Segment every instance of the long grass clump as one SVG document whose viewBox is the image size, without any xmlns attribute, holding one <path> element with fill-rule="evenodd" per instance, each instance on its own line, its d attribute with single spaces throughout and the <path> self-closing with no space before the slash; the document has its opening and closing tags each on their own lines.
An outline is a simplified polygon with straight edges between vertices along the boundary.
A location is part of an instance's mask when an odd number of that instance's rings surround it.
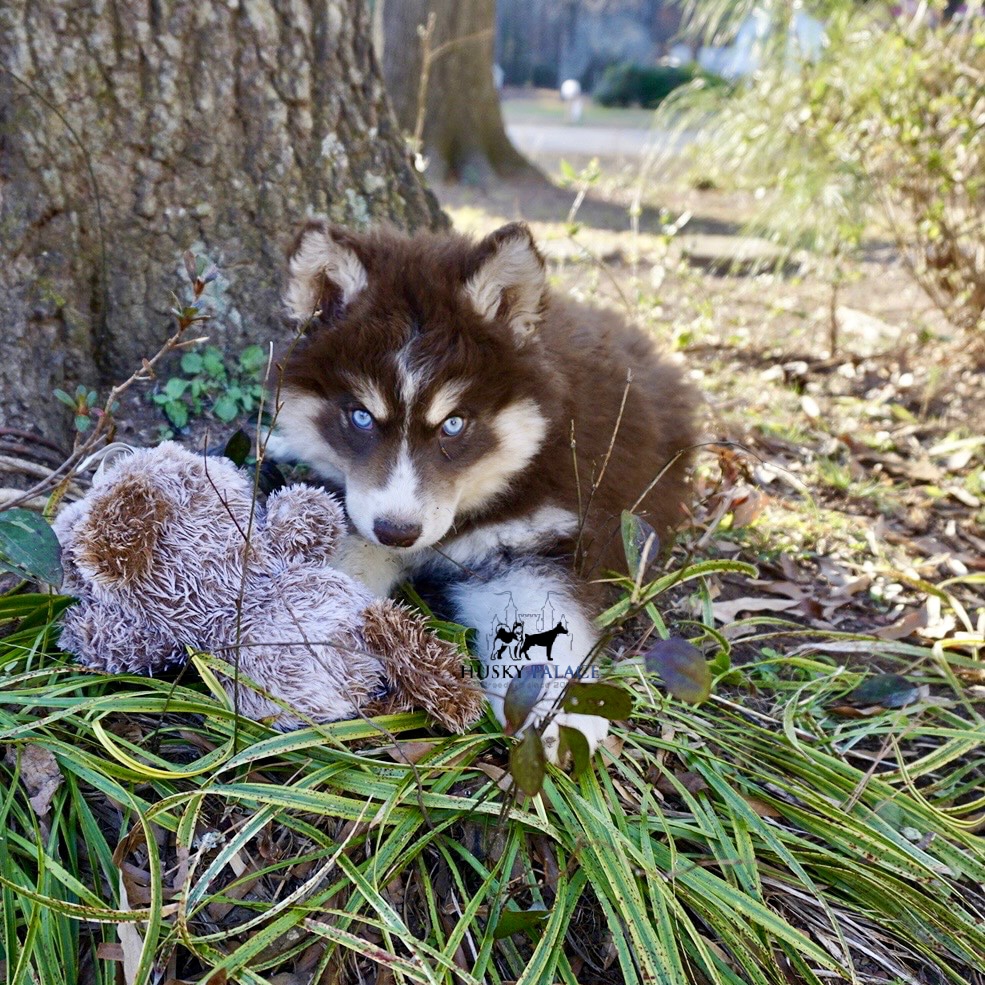
<svg viewBox="0 0 985 985">
<path fill-rule="evenodd" d="M 473 734 L 448 738 L 429 733 L 420 713 L 344 722 L 281 734 L 237 717 L 210 671 L 218 662 L 202 654 L 179 680 L 95 676 L 57 651 L 56 619 L 68 601 L 55 596 L 15 595 L 0 599 L 0 736 L 5 754 L 0 760 L 0 933 L 6 982 L 73 985 L 79 982 L 199 982 L 644 983 L 954 983 L 985 983 L 985 851 L 978 831 L 985 815 L 983 720 L 966 685 L 982 655 L 972 644 L 953 652 L 895 644 L 880 658 L 899 660 L 925 697 L 855 719 L 833 711 L 868 673 L 842 667 L 824 649 L 863 640 L 823 640 L 781 653 L 796 628 L 758 619 L 720 631 L 696 622 L 694 640 L 717 639 L 720 684 L 713 699 L 696 708 L 667 697 L 635 657 L 616 663 L 608 676 L 632 691 L 636 709 L 587 770 L 575 777 L 550 767 L 541 795 L 529 800 L 510 793 L 505 739 L 491 720 Z M 728 651 L 736 637 L 760 645 L 762 660 L 732 668 Z M 645 587 L 635 589 L 658 617 Z"/>
</svg>

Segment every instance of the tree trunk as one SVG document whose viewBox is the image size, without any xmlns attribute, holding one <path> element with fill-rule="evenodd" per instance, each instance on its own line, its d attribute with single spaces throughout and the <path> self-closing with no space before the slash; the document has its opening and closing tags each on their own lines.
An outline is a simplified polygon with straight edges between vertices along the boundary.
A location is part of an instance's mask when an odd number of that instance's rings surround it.
<svg viewBox="0 0 985 985">
<path fill-rule="evenodd" d="M 501 177 L 538 176 L 538 172 L 512 145 L 505 130 L 493 76 L 493 55 L 495 0 L 377 0 L 374 38 L 397 119 L 407 135 L 414 135 L 418 122 L 423 62 L 420 29 L 428 23 L 429 15 L 434 14 L 434 30 L 429 43 L 434 56 L 428 75 L 422 133 L 423 154 L 428 163 L 428 175 L 434 180 L 452 180 L 482 184 L 493 174 Z"/>
<path fill-rule="evenodd" d="M 243 0 L 208 4 L 189 0 L 97 0 L 93 2 L 4 0 L 0 20 L 0 427 L 37 426 L 64 439 L 65 409 L 51 400 L 51 390 L 78 381 L 95 387 L 126 376 L 170 334 L 172 293 L 188 292 L 181 256 L 190 246 L 219 265 L 214 314 L 205 331 L 226 348 L 269 339 L 282 331 L 283 248 L 299 220 L 312 211 L 355 226 L 384 218 L 406 228 L 444 224 L 444 217 L 415 172 L 391 113 L 370 42 L 369 17 L 364 0 Z"/>
</svg>

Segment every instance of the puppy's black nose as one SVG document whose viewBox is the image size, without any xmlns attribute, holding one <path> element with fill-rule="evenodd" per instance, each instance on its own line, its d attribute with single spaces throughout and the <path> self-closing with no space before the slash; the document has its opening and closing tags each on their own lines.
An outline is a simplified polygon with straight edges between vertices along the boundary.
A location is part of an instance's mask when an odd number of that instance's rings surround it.
<svg viewBox="0 0 985 985">
<path fill-rule="evenodd" d="M 420 524 L 409 524 L 397 523 L 384 519 L 377 519 L 374 523 L 373 532 L 382 545 L 405 548 L 411 547 L 417 541 L 421 534 L 422 528 Z"/>
</svg>

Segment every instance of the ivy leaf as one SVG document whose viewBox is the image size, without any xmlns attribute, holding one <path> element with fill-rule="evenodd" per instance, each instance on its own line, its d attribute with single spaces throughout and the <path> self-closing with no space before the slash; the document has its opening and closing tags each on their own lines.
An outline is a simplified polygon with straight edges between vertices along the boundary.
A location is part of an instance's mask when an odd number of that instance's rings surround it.
<svg viewBox="0 0 985 985">
<path fill-rule="evenodd" d="M 633 696 L 624 688 L 611 684 L 597 683 L 587 684 L 572 682 L 567 687 L 562 706 L 565 711 L 598 716 L 613 720 L 625 719 L 630 716 L 633 706 Z"/>
<path fill-rule="evenodd" d="M 189 385 L 189 381 L 176 377 L 172 377 L 167 382 L 164 388 L 164 393 L 167 398 L 171 400 L 178 400 L 183 396 Z"/>
<path fill-rule="evenodd" d="M 229 459 L 238 467 L 242 467 L 250 453 L 253 444 L 248 436 L 241 428 L 234 433 L 226 444 L 223 453 L 224 456 Z"/>
<path fill-rule="evenodd" d="M 880 674 L 866 680 L 853 690 L 846 698 L 851 704 L 859 706 L 879 706 L 886 709 L 902 708 L 919 700 L 922 696 L 922 688 L 899 674 Z"/>
<path fill-rule="evenodd" d="M 644 657 L 647 670 L 660 676 L 670 693 L 678 699 L 698 705 L 709 697 L 711 690 L 711 671 L 702 653 L 695 645 L 681 638 L 672 637 L 665 640 L 659 640 L 647 650 Z"/>
<path fill-rule="evenodd" d="M 212 411 L 218 419 L 224 423 L 229 423 L 235 419 L 239 413 L 239 407 L 234 397 L 229 394 L 224 394 L 219 396 L 213 404 Z"/>
<path fill-rule="evenodd" d="M 226 375 L 226 370 L 221 350 L 214 346 L 209 346 L 202 355 L 204 372 L 214 379 L 225 379 Z"/>
<path fill-rule="evenodd" d="M 565 726 L 559 726 L 559 760 L 563 763 L 566 753 L 570 753 L 572 761 L 571 775 L 576 778 L 589 767 L 591 758 L 588 741 L 584 734 L 576 728 Z"/>
<path fill-rule="evenodd" d="M 190 375 L 195 375 L 201 372 L 203 368 L 203 358 L 201 354 L 197 352 L 187 352 L 182 355 L 180 366 L 183 372 Z"/>
<path fill-rule="evenodd" d="M 628 511 L 623 511 L 621 517 L 621 534 L 630 577 L 635 579 L 639 573 L 642 560 L 645 566 L 644 573 L 651 568 L 660 551 L 660 542 L 653 527 L 645 520 Z"/>
<path fill-rule="evenodd" d="M 254 344 L 246 347 L 241 353 L 238 360 L 240 369 L 243 373 L 250 375 L 255 375 L 265 368 L 267 362 L 268 356 L 267 350 L 262 346 Z"/>
<path fill-rule="evenodd" d="M 541 791 L 546 769 L 546 761 L 541 736 L 533 729 L 529 729 L 520 740 L 513 745 L 510 751 L 510 772 L 518 788 L 529 796 L 534 796 Z"/>
<path fill-rule="evenodd" d="M 502 939 L 520 931 L 535 931 L 544 926 L 549 916 L 549 911 L 541 906 L 535 905 L 528 910 L 503 910 L 493 932 L 494 939 Z"/>
<path fill-rule="evenodd" d="M 261 464 L 258 485 L 260 492 L 265 495 L 269 495 L 278 489 L 285 487 L 287 483 L 283 473 L 277 465 L 265 458 Z"/>
<path fill-rule="evenodd" d="M 188 408 L 184 403 L 179 400 L 170 400 L 163 405 L 164 412 L 173 425 L 179 429 L 183 428 L 188 424 L 189 416 Z"/>
<path fill-rule="evenodd" d="M 543 687 L 544 679 L 537 665 L 522 665 L 518 676 L 511 681 L 504 698 L 504 715 L 507 725 L 506 732 L 513 735 L 526 720 L 537 701 Z"/>
<path fill-rule="evenodd" d="M 30 579 L 38 579 L 54 586 L 61 582 L 62 574 L 59 543 L 49 524 L 38 514 L 22 509 L 12 509 L 0 513 L 0 568 Z"/>
</svg>

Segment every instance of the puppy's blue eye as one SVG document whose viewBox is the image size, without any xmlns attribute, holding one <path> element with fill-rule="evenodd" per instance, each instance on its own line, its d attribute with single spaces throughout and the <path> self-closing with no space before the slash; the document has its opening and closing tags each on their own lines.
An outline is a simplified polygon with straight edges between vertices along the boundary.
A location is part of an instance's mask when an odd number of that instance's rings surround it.
<svg viewBox="0 0 985 985">
<path fill-rule="evenodd" d="M 354 427 L 360 430 L 369 431 L 374 427 L 375 421 L 372 415 L 366 410 L 362 408 L 358 408 L 350 411 L 350 419 Z"/>
<path fill-rule="evenodd" d="M 465 426 L 465 420 L 459 416 L 453 416 L 446 419 L 441 426 L 441 431 L 445 436 L 454 437 L 460 434 L 463 430 Z"/>
</svg>

